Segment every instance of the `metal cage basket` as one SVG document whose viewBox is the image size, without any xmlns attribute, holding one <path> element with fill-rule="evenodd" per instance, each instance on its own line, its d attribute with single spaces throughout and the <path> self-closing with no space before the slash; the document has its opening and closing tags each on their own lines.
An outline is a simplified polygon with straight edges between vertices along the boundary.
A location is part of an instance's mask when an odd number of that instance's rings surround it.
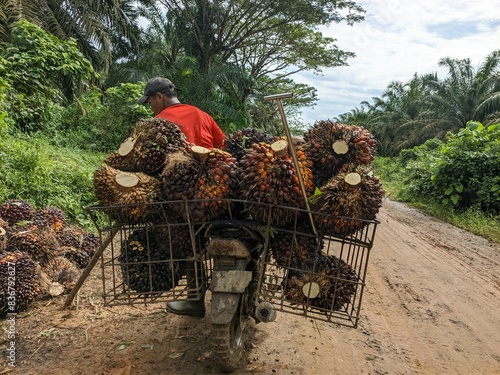
<svg viewBox="0 0 500 375">
<path fill-rule="evenodd" d="M 106 305 L 133 304 L 198 298 L 210 283 L 213 263 L 204 250 L 208 240 L 205 236 L 205 230 L 212 220 L 225 219 L 249 220 L 258 224 L 265 238 L 258 278 L 257 300 L 273 303 L 276 310 L 320 320 L 356 327 L 359 319 L 369 257 L 378 221 L 361 220 L 351 218 L 335 217 L 335 227 L 324 227 L 325 215 L 317 212 L 309 212 L 303 209 L 230 199 L 217 200 L 217 211 L 217 218 L 199 214 L 215 202 L 203 200 L 167 201 L 146 204 L 102 207 L 95 206 L 88 209 L 103 241 L 107 238 L 110 244 L 100 257 L 103 286 L 103 297 Z M 196 283 L 187 285 L 187 272 L 196 272 Z M 318 232 L 311 222 L 318 224 Z"/>
</svg>

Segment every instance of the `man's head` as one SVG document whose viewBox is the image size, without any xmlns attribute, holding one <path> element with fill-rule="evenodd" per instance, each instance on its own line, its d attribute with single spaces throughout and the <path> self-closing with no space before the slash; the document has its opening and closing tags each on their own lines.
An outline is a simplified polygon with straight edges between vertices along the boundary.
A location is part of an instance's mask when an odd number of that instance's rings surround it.
<svg viewBox="0 0 500 375">
<path fill-rule="evenodd" d="M 148 98 L 155 95 L 156 93 L 160 93 L 170 97 L 176 97 L 175 86 L 170 80 L 162 77 L 155 77 L 148 81 L 145 87 L 143 96 L 137 100 L 137 104 L 142 104 L 148 101 Z"/>
</svg>

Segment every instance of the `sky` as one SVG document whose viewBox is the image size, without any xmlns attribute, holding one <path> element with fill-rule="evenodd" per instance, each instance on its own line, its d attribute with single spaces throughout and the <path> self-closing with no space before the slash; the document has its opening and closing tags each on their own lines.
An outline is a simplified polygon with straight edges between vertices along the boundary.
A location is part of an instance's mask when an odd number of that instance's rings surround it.
<svg viewBox="0 0 500 375">
<path fill-rule="evenodd" d="M 303 123 L 311 125 L 318 120 L 334 119 L 338 115 L 359 107 L 362 101 L 373 103 L 372 97 L 380 97 L 391 81 L 409 82 L 415 74 L 437 73 L 439 78 L 446 78 L 447 70 L 438 66 L 438 60 L 447 57 L 458 59 L 470 58 L 472 64 L 477 70 L 489 54 L 500 47 L 500 0 L 370 0 L 368 1 L 355 1 L 366 10 L 365 20 L 352 26 L 336 24 L 320 29 L 324 36 L 335 38 L 338 47 L 343 50 L 354 52 L 357 56 L 348 60 L 348 66 L 324 69 L 322 75 L 317 75 L 307 72 L 302 72 L 293 76 L 296 82 L 309 84 L 317 89 L 318 101 L 314 109 L 303 109 L 302 114 Z M 286 108 L 286 98 L 282 104 Z"/>
</svg>

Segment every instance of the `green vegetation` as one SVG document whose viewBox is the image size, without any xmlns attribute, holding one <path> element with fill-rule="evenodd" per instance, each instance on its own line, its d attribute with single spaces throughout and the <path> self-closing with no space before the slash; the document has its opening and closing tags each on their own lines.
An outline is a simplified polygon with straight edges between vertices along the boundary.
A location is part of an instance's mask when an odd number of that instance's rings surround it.
<svg viewBox="0 0 500 375">
<path fill-rule="evenodd" d="M 377 172 L 383 181 L 384 187 L 390 198 L 408 203 L 430 214 L 496 242 L 500 242 L 500 123 L 486 127 L 479 123 L 471 122 L 457 134 L 450 134 L 445 142 L 432 139 L 419 146 L 402 151 L 398 158 L 378 157 L 375 161 Z"/>
<path fill-rule="evenodd" d="M 65 213 L 69 221 L 91 230 L 92 224 L 88 215 L 85 211 L 85 207 L 96 203 L 93 191 L 92 178 L 93 174 L 104 158 L 104 154 L 52 146 L 45 138 L 39 136 L 29 137 L 18 134 L 14 135 L 0 133 L 2 140 L 0 144 L 0 202 L 5 202 L 12 199 L 20 199 L 28 201 L 38 210 L 47 206 L 55 206 L 61 208 Z"/>
<path fill-rule="evenodd" d="M 477 70 L 473 67 L 470 59 L 456 59 L 444 58 L 439 61 L 439 65 L 448 68 L 448 75 L 442 80 L 435 74 L 415 75 L 407 84 L 397 81 L 391 82 L 380 98 L 373 98 L 373 104 L 363 101 L 360 108 L 338 116 L 338 120 L 347 123 L 361 125 L 370 130 L 379 142 L 378 153 L 383 156 L 396 156 L 401 150 L 421 144 L 432 137 L 443 140 L 448 132 L 457 132 L 464 128 L 468 121 L 477 121 L 486 124 L 498 123 L 500 116 L 500 50 L 494 50 Z"/>
<path fill-rule="evenodd" d="M 282 128 L 275 104 L 262 101 L 263 96 L 284 92 L 294 92 L 294 97 L 287 102 L 287 116 L 295 134 L 299 134 L 304 127 L 293 119 L 300 109 L 315 104 L 317 92 L 313 87 L 293 81 L 293 74 L 303 71 L 321 72 L 322 68 L 346 65 L 353 53 L 339 49 L 335 40 L 322 35 L 320 26 L 339 23 L 355 24 L 363 20 L 364 10 L 354 2 L 293 0 L 216 2 L 148 0 L 111 2 L 65 1 L 24 1 L 0 0 L 0 200 L 25 199 L 37 207 L 56 205 L 66 212 L 70 220 L 85 227 L 88 220 L 83 208 L 93 203 L 92 174 L 109 152 L 116 150 L 138 119 L 153 116 L 148 107 L 135 104 L 147 79 L 157 75 L 169 76 L 181 90 L 180 101 L 197 105 L 214 116 L 227 134 L 248 126 L 261 129 L 278 136 Z M 377 169 L 391 197 L 410 203 L 446 220 L 494 240 L 499 241 L 500 173 L 499 121 L 500 117 L 500 49 L 492 52 L 477 70 L 468 59 L 441 58 L 439 64 L 449 70 L 444 80 L 435 74 L 417 75 L 406 83 L 392 81 L 382 96 L 336 118 L 340 122 L 363 126 L 374 134 L 378 143 Z M 138 23 L 139 15 L 148 21 L 142 30 Z"/>
<path fill-rule="evenodd" d="M 95 75 L 93 67 L 79 51 L 74 40 L 64 42 L 45 32 L 36 26 L 25 21 L 19 21 L 12 31 L 10 41 L 1 51 L 0 68 L 1 85 L 6 94 L 1 107 L 5 107 L 9 120 L 16 128 L 28 133 L 42 130 L 53 120 L 51 115 L 57 111 L 57 106 L 61 105 L 74 98 L 78 91 L 79 86 L 84 82 L 92 79 Z"/>
</svg>

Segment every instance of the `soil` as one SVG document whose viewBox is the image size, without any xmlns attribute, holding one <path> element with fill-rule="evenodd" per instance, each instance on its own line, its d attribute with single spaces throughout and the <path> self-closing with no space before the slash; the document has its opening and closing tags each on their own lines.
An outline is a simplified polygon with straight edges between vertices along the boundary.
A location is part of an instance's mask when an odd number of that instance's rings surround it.
<svg viewBox="0 0 500 375">
<path fill-rule="evenodd" d="M 251 326 L 253 337 L 247 343 L 241 366 L 232 374 L 343 374 L 500 374 L 500 246 L 423 214 L 402 204 L 386 200 L 378 216 L 379 224 L 369 262 L 360 320 L 356 329 L 282 313 L 271 323 Z M 101 289 L 97 266 L 80 291 L 77 307 L 63 309 L 65 296 L 37 301 L 16 319 L 16 368 L 9 367 L 4 354 L 0 366 L 0 374 L 75 375 L 101 374 L 112 375 L 148 374 L 218 374 L 210 348 L 212 333 L 210 316 L 200 318 L 182 317 L 166 313 L 163 304 L 104 307 L 99 295 Z M 6 351 L 8 323 L 5 319 L 2 323 L 3 332 L 2 353 Z"/>
</svg>

